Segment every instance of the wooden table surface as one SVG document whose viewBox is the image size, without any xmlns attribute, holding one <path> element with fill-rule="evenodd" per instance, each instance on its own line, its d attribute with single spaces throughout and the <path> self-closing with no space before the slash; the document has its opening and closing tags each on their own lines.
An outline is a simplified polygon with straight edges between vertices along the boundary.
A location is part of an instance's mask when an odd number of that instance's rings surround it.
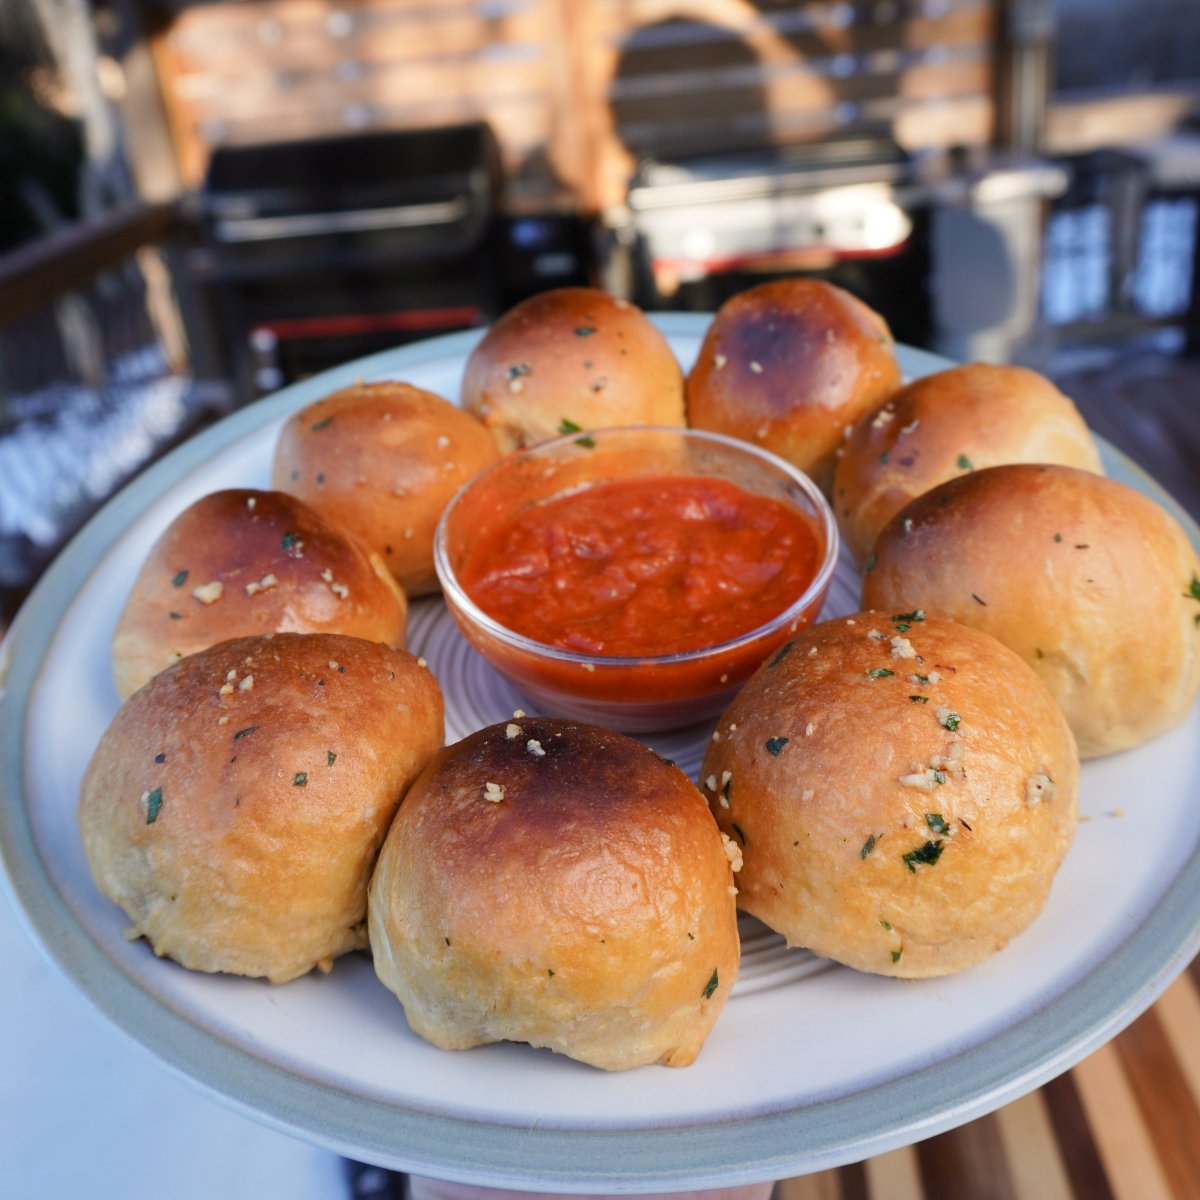
<svg viewBox="0 0 1200 1200">
<path fill-rule="evenodd" d="M 918 1144 L 861 1163 L 779 1183 L 773 1200 L 1200 1200 L 1200 958 L 1130 1027 L 1067 1073 L 992 1114 Z M 1200 363 L 1147 356 L 1056 377 L 1060 387 L 1074 399 L 1093 429 L 1142 465 L 1200 522 Z"/>
<path fill-rule="evenodd" d="M 992 1114 L 925 1141 L 854 1165 L 780 1182 L 773 1200 L 1190 1200 L 1200 1196 L 1200 963 L 1194 962 L 1147 1012 L 1109 1043 L 1062 1076 Z"/>
</svg>

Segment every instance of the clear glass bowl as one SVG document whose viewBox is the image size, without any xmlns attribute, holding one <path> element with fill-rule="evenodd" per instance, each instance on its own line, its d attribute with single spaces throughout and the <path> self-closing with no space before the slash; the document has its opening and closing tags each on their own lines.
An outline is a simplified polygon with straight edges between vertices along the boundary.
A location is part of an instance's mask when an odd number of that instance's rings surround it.
<svg viewBox="0 0 1200 1200">
<path fill-rule="evenodd" d="M 511 454 L 464 485 L 444 511 L 434 539 L 435 565 L 448 609 L 471 645 L 528 697 L 539 713 L 578 719 L 632 733 L 675 728 L 718 715 L 753 671 L 797 630 L 816 619 L 825 598 L 839 553 L 836 523 L 826 500 L 808 477 L 778 457 L 743 441 L 708 432 L 680 428 L 639 426 L 572 433 Z M 482 610 L 460 584 L 459 573 L 472 546 L 531 506 L 609 480 L 666 474 L 717 478 L 789 506 L 811 524 L 819 545 L 816 574 L 800 596 L 776 617 L 719 644 L 679 653 L 634 658 L 588 654 L 548 645 L 513 631 Z"/>
</svg>

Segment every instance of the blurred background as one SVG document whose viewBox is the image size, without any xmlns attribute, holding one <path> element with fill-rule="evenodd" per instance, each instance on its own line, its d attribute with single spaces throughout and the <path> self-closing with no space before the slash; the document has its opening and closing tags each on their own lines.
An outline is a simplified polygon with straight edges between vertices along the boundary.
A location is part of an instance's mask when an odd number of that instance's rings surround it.
<svg viewBox="0 0 1200 1200">
<path fill-rule="evenodd" d="M 727 295 L 770 276 L 804 271 L 841 283 L 883 312 L 899 339 L 958 358 L 1027 362 L 1058 379 L 1100 432 L 1127 446 L 1197 512 L 1195 355 L 1200 348 L 1196 207 L 1200 201 L 1200 3 L 1184 0 L 228 0 L 7 0 L 0 7 L 0 593 L 8 613 L 55 549 L 117 485 L 180 438 L 263 392 L 352 357 L 432 334 L 480 325 L 538 288 L 594 282 L 654 309 L 713 310 Z"/>
<path fill-rule="evenodd" d="M 0 0 L 0 631 L 56 549 L 119 485 L 179 441 L 261 394 L 339 362 L 418 338 L 482 325 L 537 289 L 584 283 L 606 287 L 651 310 L 714 310 L 728 295 L 770 277 L 805 272 L 845 285 L 885 315 L 899 339 L 958 359 L 1023 362 L 1052 376 L 1099 432 L 1135 457 L 1200 517 L 1200 0 L 248 0 Z M 1052 1200 L 1180 1200 L 1200 1194 L 1200 966 L 1194 965 L 1153 1010 L 1079 1067 L 996 1114 L 889 1156 L 780 1185 L 778 1199 L 959 1196 Z M 159 1120 L 158 1068 L 134 1077 L 124 1046 L 103 1069 L 144 1105 L 154 1139 L 120 1128 L 129 1104 L 99 1107 L 71 1129 L 86 1163 L 119 1153 L 144 1165 L 148 1188 L 174 1162 L 173 1195 L 214 1195 L 211 1146 L 221 1144 L 243 1195 L 400 1195 L 396 1178 L 249 1134 L 247 1123 L 174 1096 L 168 1108 L 188 1121 Z M 8 1078 L 7 1102 L 55 1113 L 93 1029 L 25 967 L 19 988 L 51 1005 L 70 1034 L 38 1079 Z M 32 1149 L 44 1173 L 60 1166 L 58 1121 Z M 103 1194 L 137 1195 L 128 1176 Z"/>
</svg>

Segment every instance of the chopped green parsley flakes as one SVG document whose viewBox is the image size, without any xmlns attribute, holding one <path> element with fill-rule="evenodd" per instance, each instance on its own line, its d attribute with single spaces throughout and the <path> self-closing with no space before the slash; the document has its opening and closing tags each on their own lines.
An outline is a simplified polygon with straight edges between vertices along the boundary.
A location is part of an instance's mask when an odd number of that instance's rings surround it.
<svg viewBox="0 0 1200 1200">
<path fill-rule="evenodd" d="M 793 647 L 793 642 L 789 641 L 784 643 L 768 663 L 768 669 L 775 667 L 784 659 Z"/>
<path fill-rule="evenodd" d="M 557 433 L 563 434 L 582 433 L 582 427 L 576 423 L 564 417 L 560 422 Z M 586 434 L 575 439 L 575 444 L 588 449 L 594 448 L 595 442 L 591 436 Z"/>
<path fill-rule="evenodd" d="M 910 873 L 915 874 L 917 865 L 936 865 L 942 853 L 942 840 L 937 841 L 926 841 L 923 846 L 917 848 L 903 855 L 902 858 Z"/>
</svg>

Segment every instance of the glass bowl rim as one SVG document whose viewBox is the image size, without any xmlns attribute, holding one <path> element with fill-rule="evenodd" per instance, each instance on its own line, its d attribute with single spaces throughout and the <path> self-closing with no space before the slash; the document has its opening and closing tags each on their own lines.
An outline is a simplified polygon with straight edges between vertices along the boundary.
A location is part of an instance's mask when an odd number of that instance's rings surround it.
<svg viewBox="0 0 1200 1200">
<path fill-rule="evenodd" d="M 592 430 L 573 431 L 509 453 L 462 484 L 441 513 L 434 536 L 434 564 L 446 601 L 458 607 L 471 622 L 509 648 L 562 663 L 606 669 L 653 666 L 664 667 L 699 661 L 734 652 L 780 629 L 799 616 L 829 584 L 840 556 L 840 539 L 832 507 L 809 476 L 778 455 L 746 441 L 718 433 L 681 426 L 653 425 L 624 425 Z M 759 460 L 783 474 L 799 487 L 815 509 L 819 527 L 825 538 L 825 553 L 816 573 L 801 595 L 777 616 L 729 640 L 673 654 L 638 656 L 606 656 L 570 650 L 541 642 L 509 628 L 479 607 L 465 591 L 451 565 L 446 545 L 448 523 L 455 508 L 472 488 L 519 460 L 526 460 L 586 436 L 593 440 L 631 434 L 670 435 L 694 441 L 709 442 Z"/>
</svg>

